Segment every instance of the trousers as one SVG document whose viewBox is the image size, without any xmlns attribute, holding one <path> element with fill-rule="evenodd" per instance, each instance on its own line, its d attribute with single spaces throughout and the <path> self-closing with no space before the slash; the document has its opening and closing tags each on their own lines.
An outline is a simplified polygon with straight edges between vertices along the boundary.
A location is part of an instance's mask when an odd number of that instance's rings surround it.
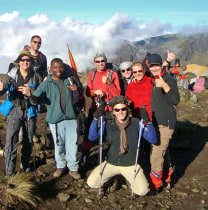
<svg viewBox="0 0 208 210">
<path fill-rule="evenodd" d="M 102 177 L 101 186 L 108 181 L 113 177 L 117 175 L 121 175 L 126 179 L 129 184 L 130 182 L 131 189 L 133 189 L 133 192 L 138 195 L 143 196 L 147 194 L 149 190 L 149 185 L 147 180 L 140 165 L 137 165 L 137 170 L 135 180 L 133 183 L 135 173 L 134 171 L 135 167 L 134 165 L 130 166 L 119 166 L 113 165 L 109 163 L 105 160 L 102 164 Z M 88 186 L 92 188 L 99 188 L 100 180 L 100 166 L 97 166 L 88 177 L 87 182 Z"/>
<path fill-rule="evenodd" d="M 164 168 L 168 170 L 171 164 L 170 160 L 169 149 L 168 150 L 170 140 L 174 131 L 174 129 L 169 129 L 169 127 L 160 125 L 158 126 L 159 132 L 159 143 L 156 145 L 152 145 L 152 152 L 150 157 L 151 169 L 152 170 L 157 172 L 161 172 Z"/>
<path fill-rule="evenodd" d="M 78 171 L 78 161 L 79 163 L 78 156 L 78 146 L 77 125 L 77 120 L 64 120 L 54 124 L 49 123 L 54 142 L 55 154 L 55 159 L 57 168 L 65 168 L 66 166 L 72 171 Z"/>
<path fill-rule="evenodd" d="M 23 139 L 21 153 L 21 161 L 23 168 L 27 168 L 30 160 L 30 158 L 32 151 L 32 146 L 33 144 L 32 139 L 35 131 L 36 121 L 36 116 L 31 118 L 28 117 L 28 114 L 26 110 L 22 110 L 18 107 L 13 107 L 13 108 L 7 117 L 7 130 L 6 134 L 5 155 L 5 163 L 6 171 L 10 171 L 14 172 L 16 164 L 17 152 L 18 144 L 19 144 L 18 140 L 19 132 L 21 125 L 23 128 Z"/>
</svg>

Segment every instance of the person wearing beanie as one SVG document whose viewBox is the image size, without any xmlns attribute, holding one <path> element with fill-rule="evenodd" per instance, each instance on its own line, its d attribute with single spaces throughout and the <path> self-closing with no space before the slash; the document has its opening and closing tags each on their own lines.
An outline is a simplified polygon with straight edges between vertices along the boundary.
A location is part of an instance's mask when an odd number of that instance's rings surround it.
<svg viewBox="0 0 208 210">
<path fill-rule="evenodd" d="M 173 169 L 171 165 L 169 151 L 168 146 L 175 128 L 176 122 L 176 105 L 179 103 L 180 99 L 177 87 L 177 83 L 175 79 L 169 75 L 167 71 L 162 66 L 162 57 L 158 54 L 150 54 L 148 58 L 148 66 L 150 71 L 153 76 L 153 87 L 151 100 L 152 118 L 153 123 L 156 128 L 159 137 L 160 137 L 158 145 L 152 145 L 152 153 L 150 158 L 151 166 L 150 178 L 151 184 L 151 188 L 157 190 L 161 188 L 164 183 L 170 184 L 171 180 L 171 174 L 173 173 Z"/>
<path fill-rule="evenodd" d="M 31 87 L 31 91 L 34 91 L 41 82 L 41 78 L 37 73 L 30 69 L 30 66 L 36 61 L 29 51 L 22 50 L 19 54 L 17 58 L 14 62 L 15 66 L 8 72 L 0 83 L 0 91 L 1 95 L 8 91 L 8 100 L 12 103 L 11 109 L 7 117 L 7 128 L 6 137 L 5 154 L 5 158 L 6 176 L 8 177 L 12 175 L 15 171 L 17 155 L 18 141 L 18 133 L 21 125 L 23 128 L 23 139 L 21 153 L 21 166 L 24 171 L 28 172 L 31 170 L 30 165 L 30 156 L 32 152 L 32 140 L 35 129 L 36 116 L 38 113 L 36 108 L 25 95 L 21 92 L 24 87 L 29 86 Z"/>
<path fill-rule="evenodd" d="M 120 81 L 121 93 L 121 95 L 125 95 L 126 90 L 128 85 L 131 81 L 133 79 L 132 68 L 132 62 L 128 61 L 124 61 L 126 62 L 122 62 L 119 66 L 119 67 L 122 77 Z"/>
<path fill-rule="evenodd" d="M 108 103 L 112 108 L 112 117 L 104 120 L 102 128 L 102 133 L 106 138 L 109 145 L 107 156 L 102 158 L 106 160 L 100 165 L 96 167 L 91 173 L 88 178 L 87 181 L 88 186 L 92 188 L 99 188 L 109 181 L 112 178 L 117 175 L 122 175 L 126 179 L 134 193 L 138 195 L 143 196 L 147 194 L 149 190 L 149 185 L 147 180 L 140 165 L 137 163 L 137 169 L 135 172 L 135 167 L 137 156 L 138 141 L 140 128 L 140 123 L 139 119 L 131 117 L 131 111 L 128 106 L 129 102 L 128 98 L 124 96 L 116 96 Z M 89 141 L 94 141 L 98 139 L 101 133 L 98 123 L 100 116 L 105 116 L 104 106 L 101 105 L 95 113 L 94 111 L 94 118 L 92 123 L 90 127 L 89 136 Z M 143 128 L 142 136 L 151 143 L 156 143 L 157 141 L 156 131 L 152 125 Z M 101 186 L 100 185 L 100 176 L 102 176 L 101 182 Z M 101 168 L 102 174 L 100 174 L 100 166 Z"/>
<path fill-rule="evenodd" d="M 81 161 L 87 159 L 92 143 L 92 142 L 88 141 L 88 134 L 90 125 L 93 119 L 93 114 L 97 109 L 99 105 L 102 101 L 106 102 L 110 100 L 115 96 L 119 96 L 121 91 L 118 73 L 107 67 L 107 60 L 106 56 L 103 52 L 99 52 L 95 54 L 93 62 L 96 68 L 96 69 L 91 71 L 88 76 L 87 83 L 86 92 L 86 96 L 91 98 L 92 100 L 91 106 L 88 113 L 88 117 L 86 121 L 86 125 L 84 137 L 81 148 L 82 148 L 82 156 Z M 109 111 L 111 111 L 111 107 L 107 106 L 104 108 Z"/>
</svg>

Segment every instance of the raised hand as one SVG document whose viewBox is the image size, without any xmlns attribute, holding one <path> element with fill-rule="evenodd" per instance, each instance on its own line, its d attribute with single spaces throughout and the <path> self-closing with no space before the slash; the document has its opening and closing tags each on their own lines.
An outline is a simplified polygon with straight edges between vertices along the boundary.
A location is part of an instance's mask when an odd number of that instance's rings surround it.
<svg viewBox="0 0 208 210">
<path fill-rule="evenodd" d="M 2 81 L 2 78 L 0 76 L 0 91 L 3 91 L 4 89 L 4 85 Z"/>
<path fill-rule="evenodd" d="M 107 75 L 102 77 L 102 82 L 109 85 L 110 83 L 111 85 L 111 82 L 109 78 L 109 73 L 108 71 Z"/>
<path fill-rule="evenodd" d="M 168 49 L 167 51 L 167 59 L 165 59 L 169 62 L 170 62 L 176 58 L 175 54 L 174 53 L 169 51 Z"/>
<path fill-rule="evenodd" d="M 159 79 L 155 79 L 155 86 L 158 87 L 163 88 L 163 89 L 165 92 L 166 94 L 170 89 L 170 88 L 168 84 L 164 81 L 160 73 L 159 75 Z"/>
</svg>

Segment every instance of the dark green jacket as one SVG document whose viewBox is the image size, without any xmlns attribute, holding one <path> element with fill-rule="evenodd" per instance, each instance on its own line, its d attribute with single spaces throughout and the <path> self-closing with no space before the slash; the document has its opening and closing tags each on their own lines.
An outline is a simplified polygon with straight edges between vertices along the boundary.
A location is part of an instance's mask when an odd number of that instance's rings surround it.
<svg viewBox="0 0 208 210">
<path fill-rule="evenodd" d="M 33 94 L 35 96 L 39 98 L 39 102 L 43 102 L 43 101 L 47 103 L 47 112 L 46 121 L 49 123 L 56 123 L 61 121 L 64 120 L 76 119 L 79 111 L 78 106 L 72 104 L 71 96 L 71 92 L 68 90 L 66 86 L 70 84 L 69 83 L 68 79 L 64 79 L 64 84 L 66 96 L 66 113 L 63 112 L 61 108 L 60 101 L 60 93 L 58 88 L 54 81 L 54 80 L 51 79 L 51 75 L 47 75 L 47 80 L 41 83 L 37 89 Z M 75 76 L 72 80 L 76 81 Z"/>
</svg>

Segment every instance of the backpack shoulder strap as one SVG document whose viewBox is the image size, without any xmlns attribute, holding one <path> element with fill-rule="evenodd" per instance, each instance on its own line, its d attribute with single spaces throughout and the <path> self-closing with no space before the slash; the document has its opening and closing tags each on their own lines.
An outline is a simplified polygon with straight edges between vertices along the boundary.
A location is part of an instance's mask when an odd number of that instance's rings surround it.
<svg viewBox="0 0 208 210">
<path fill-rule="evenodd" d="M 93 85 L 93 81 L 95 76 L 96 70 L 93 70 L 93 72 L 91 78 L 91 82 Z"/>
<path fill-rule="evenodd" d="M 110 69 L 108 76 L 109 79 L 112 83 L 112 75 L 114 71 L 113 69 Z"/>
<path fill-rule="evenodd" d="M 43 56 L 41 51 L 39 51 L 40 56 L 41 60 L 42 64 L 43 62 Z"/>
</svg>

